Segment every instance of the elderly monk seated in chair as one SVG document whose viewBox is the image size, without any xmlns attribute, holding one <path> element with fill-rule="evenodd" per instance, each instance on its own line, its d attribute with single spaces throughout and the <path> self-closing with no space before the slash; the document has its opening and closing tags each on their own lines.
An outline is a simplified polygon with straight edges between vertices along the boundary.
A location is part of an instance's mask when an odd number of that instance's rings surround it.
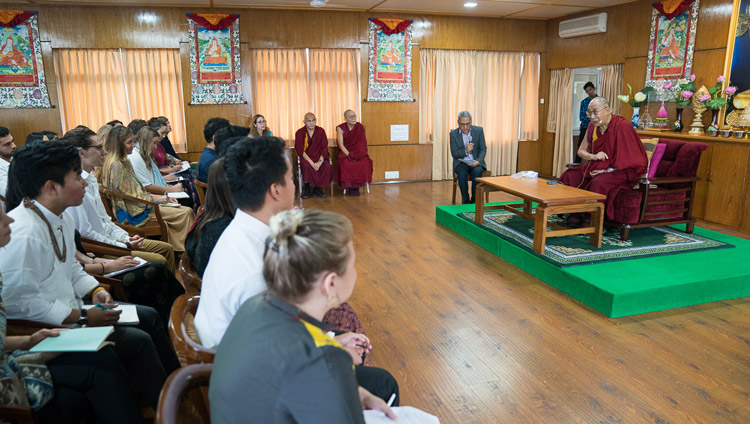
<svg viewBox="0 0 750 424">
<path fill-rule="evenodd" d="M 597 97 L 589 103 L 587 114 L 591 121 L 585 136 L 577 153 L 584 160 L 583 164 L 568 169 L 560 176 L 560 182 L 566 185 L 606 195 L 605 206 L 606 219 L 614 219 L 614 199 L 620 190 L 632 188 L 646 171 L 648 162 L 646 152 L 638 135 L 628 120 L 612 114 L 607 98 Z M 580 225 L 584 219 L 579 215 L 573 215 L 567 219 L 567 224 Z"/>
</svg>

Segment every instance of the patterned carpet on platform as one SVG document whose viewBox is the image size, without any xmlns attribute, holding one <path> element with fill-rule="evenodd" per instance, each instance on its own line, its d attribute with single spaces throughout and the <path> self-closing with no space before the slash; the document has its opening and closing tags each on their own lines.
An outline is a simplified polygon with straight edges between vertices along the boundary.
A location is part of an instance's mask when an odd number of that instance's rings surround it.
<svg viewBox="0 0 750 424">
<path fill-rule="evenodd" d="M 733 245 L 668 227 L 656 227 L 632 229 L 628 241 L 621 241 L 619 228 L 605 228 L 601 249 L 589 245 L 589 235 L 575 235 L 547 238 L 545 252 L 542 258 L 561 267 L 624 260 L 642 257 L 666 255 L 734 247 Z M 482 227 L 504 239 L 533 252 L 533 241 L 534 223 L 508 211 L 486 211 Z M 474 212 L 458 213 L 458 215 L 474 224 Z M 558 217 L 550 217 L 550 221 L 558 221 Z"/>
</svg>

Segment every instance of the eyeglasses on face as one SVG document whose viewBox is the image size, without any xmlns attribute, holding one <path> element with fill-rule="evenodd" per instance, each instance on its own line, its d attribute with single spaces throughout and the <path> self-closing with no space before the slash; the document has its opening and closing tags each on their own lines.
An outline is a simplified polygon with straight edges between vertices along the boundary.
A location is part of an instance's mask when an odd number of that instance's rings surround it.
<svg viewBox="0 0 750 424">
<path fill-rule="evenodd" d="M 588 110 L 586 113 L 587 117 L 590 117 L 595 115 L 599 116 L 598 115 L 609 108 L 606 107 L 599 110 Z"/>
<path fill-rule="evenodd" d="M 96 149 L 100 151 L 104 148 L 102 144 L 98 144 L 100 145 L 95 145 L 89 146 L 86 148 L 91 148 Z"/>
</svg>

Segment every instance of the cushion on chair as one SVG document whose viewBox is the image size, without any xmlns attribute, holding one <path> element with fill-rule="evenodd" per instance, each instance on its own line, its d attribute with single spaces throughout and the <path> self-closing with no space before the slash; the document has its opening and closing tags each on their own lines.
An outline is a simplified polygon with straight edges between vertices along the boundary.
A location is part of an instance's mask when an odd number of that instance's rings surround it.
<svg viewBox="0 0 750 424">
<path fill-rule="evenodd" d="M 667 146 L 663 143 L 659 143 L 656 147 L 652 157 L 649 163 L 648 172 L 648 179 L 654 178 Z"/>
<path fill-rule="evenodd" d="M 659 138 L 648 138 L 646 139 L 641 139 L 646 153 L 649 164 L 655 150 L 659 142 Z M 642 175 L 646 177 L 646 174 Z"/>
<path fill-rule="evenodd" d="M 708 144 L 697 142 L 691 142 L 687 143 L 684 143 L 675 156 L 673 164 L 667 171 L 665 175 L 667 177 L 690 176 L 695 176 L 697 173 L 701 153 L 708 148 Z M 670 149 L 668 145 L 662 160 L 663 161 Z"/>
</svg>

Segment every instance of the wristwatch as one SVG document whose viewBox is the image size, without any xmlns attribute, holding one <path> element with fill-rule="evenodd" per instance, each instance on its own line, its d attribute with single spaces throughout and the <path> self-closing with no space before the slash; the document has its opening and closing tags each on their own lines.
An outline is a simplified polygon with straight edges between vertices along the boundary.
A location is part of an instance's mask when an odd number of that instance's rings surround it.
<svg viewBox="0 0 750 424">
<path fill-rule="evenodd" d="M 78 326 L 83 326 L 88 324 L 87 311 L 87 309 L 81 308 L 80 312 L 80 316 L 77 322 Z"/>
</svg>

